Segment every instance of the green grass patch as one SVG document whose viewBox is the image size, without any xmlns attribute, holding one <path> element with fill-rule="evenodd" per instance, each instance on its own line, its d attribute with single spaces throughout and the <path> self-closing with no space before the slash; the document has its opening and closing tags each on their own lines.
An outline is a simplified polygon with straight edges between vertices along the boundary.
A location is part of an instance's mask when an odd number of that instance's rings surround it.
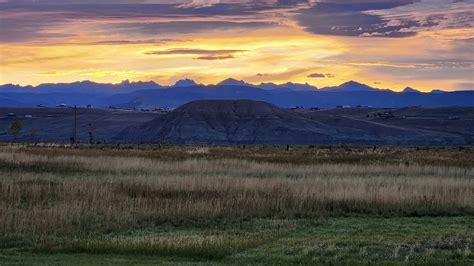
<svg viewBox="0 0 474 266">
<path fill-rule="evenodd" d="M 4 245 L 0 252 L 0 264 L 18 264 L 37 261 L 45 265 L 49 263 L 78 265 L 81 261 L 86 265 L 109 265 L 113 263 L 120 265 L 141 265 L 166 263 L 239 264 L 263 264 L 267 265 L 282 264 L 356 264 L 372 264 L 401 265 L 407 263 L 429 265 L 472 265 L 474 258 L 471 250 L 474 243 L 474 216 L 444 217 L 413 217 L 387 218 L 366 216 L 365 217 L 330 218 L 291 220 L 254 219 L 242 225 L 238 222 L 225 225 L 217 223 L 206 227 L 197 227 L 191 224 L 176 226 L 166 224 L 148 229 L 124 231 L 105 235 L 69 238 L 47 239 L 21 242 L 18 238 L 9 240 L 15 242 L 14 248 Z"/>
</svg>

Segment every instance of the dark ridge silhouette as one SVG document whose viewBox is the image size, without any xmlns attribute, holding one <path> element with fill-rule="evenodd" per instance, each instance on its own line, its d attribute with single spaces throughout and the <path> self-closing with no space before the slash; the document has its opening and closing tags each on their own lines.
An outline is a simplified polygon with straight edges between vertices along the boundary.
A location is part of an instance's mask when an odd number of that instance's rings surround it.
<svg viewBox="0 0 474 266">
<path fill-rule="evenodd" d="M 322 88 L 321 91 L 345 92 L 370 92 L 379 91 L 379 89 L 374 88 L 367 85 L 363 84 L 353 81 L 350 81 L 335 87 L 330 87 Z"/>
<path fill-rule="evenodd" d="M 217 84 L 219 86 L 252 86 L 252 85 L 245 82 L 245 81 L 233 79 L 234 78 L 231 78 L 224 80 Z"/>
<path fill-rule="evenodd" d="M 168 143 L 210 144 L 271 143 L 301 142 L 306 143 L 320 141 L 330 142 L 332 138 L 328 133 L 326 127 L 318 122 L 309 119 L 301 114 L 279 108 L 275 105 L 259 101 L 243 100 L 204 100 L 189 103 L 164 116 L 137 127 L 129 128 L 119 135 L 118 139 L 127 142 Z"/>
<path fill-rule="evenodd" d="M 421 92 L 417 90 L 410 87 L 407 87 L 401 92 L 406 93 L 421 93 Z"/>
<path fill-rule="evenodd" d="M 175 87 L 190 87 L 196 86 L 200 85 L 193 80 L 189 79 L 183 79 L 178 81 L 177 81 L 174 86 Z"/>
</svg>

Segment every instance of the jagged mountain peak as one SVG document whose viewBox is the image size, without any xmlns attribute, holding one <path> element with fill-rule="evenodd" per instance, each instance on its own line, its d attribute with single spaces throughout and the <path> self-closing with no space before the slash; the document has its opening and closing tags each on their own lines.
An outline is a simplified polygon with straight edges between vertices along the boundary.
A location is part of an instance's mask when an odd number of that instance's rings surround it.
<svg viewBox="0 0 474 266">
<path fill-rule="evenodd" d="M 250 84 L 249 84 L 242 80 L 238 80 L 233 78 L 229 78 L 225 80 L 224 80 L 217 84 L 217 85 L 222 86 L 254 86 Z"/>
<path fill-rule="evenodd" d="M 174 87 L 190 87 L 196 86 L 200 85 L 193 80 L 191 79 L 181 79 L 183 80 L 179 80 L 175 83 Z"/>
<path fill-rule="evenodd" d="M 288 82 L 284 84 L 266 83 L 262 83 L 256 86 L 258 87 L 267 90 L 280 90 L 299 91 L 314 91 L 318 88 L 307 83 L 302 84 L 298 83 Z"/>
<path fill-rule="evenodd" d="M 324 91 L 328 91 L 347 92 L 363 92 L 378 91 L 379 89 L 374 88 L 364 84 L 352 80 L 338 86 L 322 88 L 321 90 Z"/>
<path fill-rule="evenodd" d="M 407 87 L 401 92 L 406 93 L 418 93 L 421 92 L 417 90 L 410 87 Z"/>
</svg>

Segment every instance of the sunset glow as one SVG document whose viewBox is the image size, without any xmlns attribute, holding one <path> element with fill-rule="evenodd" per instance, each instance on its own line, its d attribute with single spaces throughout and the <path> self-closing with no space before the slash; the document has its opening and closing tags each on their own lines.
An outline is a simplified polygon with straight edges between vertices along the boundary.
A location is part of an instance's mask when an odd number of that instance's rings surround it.
<svg viewBox="0 0 474 266">
<path fill-rule="evenodd" d="M 0 6 L 0 84 L 8 83 L 30 85 L 88 80 L 107 83 L 118 83 L 126 79 L 133 81 L 155 81 L 163 85 L 169 85 L 183 78 L 190 78 L 205 84 L 213 84 L 230 77 L 253 83 L 270 82 L 280 83 L 289 82 L 308 83 L 318 87 L 338 85 L 349 80 L 356 80 L 375 87 L 401 90 L 408 86 L 424 91 L 435 89 L 454 90 L 474 90 L 474 1 L 400 1 L 372 1 L 368 0 L 342 1 L 335 0 L 313 1 L 190 1 L 183 0 L 145 1 L 138 0 L 66 1 L 43 0 L 35 1 L 2 0 Z"/>
</svg>

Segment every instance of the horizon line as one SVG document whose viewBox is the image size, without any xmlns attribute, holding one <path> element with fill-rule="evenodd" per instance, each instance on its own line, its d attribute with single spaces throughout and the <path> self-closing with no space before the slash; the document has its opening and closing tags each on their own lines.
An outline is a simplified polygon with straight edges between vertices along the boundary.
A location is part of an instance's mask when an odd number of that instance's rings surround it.
<svg viewBox="0 0 474 266">
<path fill-rule="evenodd" d="M 226 81 L 235 81 L 244 83 L 247 85 L 256 87 L 264 85 L 269 85 L 282 86 L 290 84 L 295 85 L 300 85 L 304 86 L 313 87 L 316 92 L 322 89 L 339 87 L 345 84 L 350 83 L 355 83 L 369 87 L 377 90 L 384 91 L 403 92 L 404 90 L 397 91 L 390 88 L 384 88 L 374 87 L 370 85 L 360 82 L 353 80 L 348 80 L 337 85 L 321 87 L 316 86 L 309 83 L 308 82 L 300 83 L 288 81 L 282 83 L 268 82 L 262 82 L 258 84 L 248 82 L 242 79 L 242 80 L 230 77 L 223 80 L 217 83 L 210 83 L 206 84 L 198 82 L 196 80 L 189 78 L 183 78 L 175 81 L 175 83 L 171 85 L 163 85 L 153 80 L 144 80 L 130 81 L 129 79 L 125 79 L 119 82 L 114 83 L 100 82 L 93 81 L 88 79 L 69 82 L 52 82 L 40 83 L 36 85 L 29 84 L 25 85 L 10 83 L 6 83 L 0 84 L 0 87 L 11 85 L 20 87 L 24 88 L 29 87 L 37 88 L 44 85 L 52 85 L 71 84 L 88 82 L 96 84 L 107 85 L 113 85 L 113 86 L 125 84 L 150 83 L 154 83 L 161 87 L 167 88 L 178 87 L 177 83 L 181 81 L 191 81 L 195 83 L 195 86 L 218 86 L 222 83 Z M 433 88 L 429 91 L 425 91 L 419 90 L 410 86 L 407 86 L 403 89 L 412 89 L 421 93 L 429 93 L 435 91 L 451 92 L 470 91 L 474 91 L 474 89 L 454 90 L 449 90 L 437 88 Z M 228 86 L 240 86 L 238 85 L 225 85 Z M 194 87 L 192 86 L 180 86 L 183 87 Z"/>
</svg>

